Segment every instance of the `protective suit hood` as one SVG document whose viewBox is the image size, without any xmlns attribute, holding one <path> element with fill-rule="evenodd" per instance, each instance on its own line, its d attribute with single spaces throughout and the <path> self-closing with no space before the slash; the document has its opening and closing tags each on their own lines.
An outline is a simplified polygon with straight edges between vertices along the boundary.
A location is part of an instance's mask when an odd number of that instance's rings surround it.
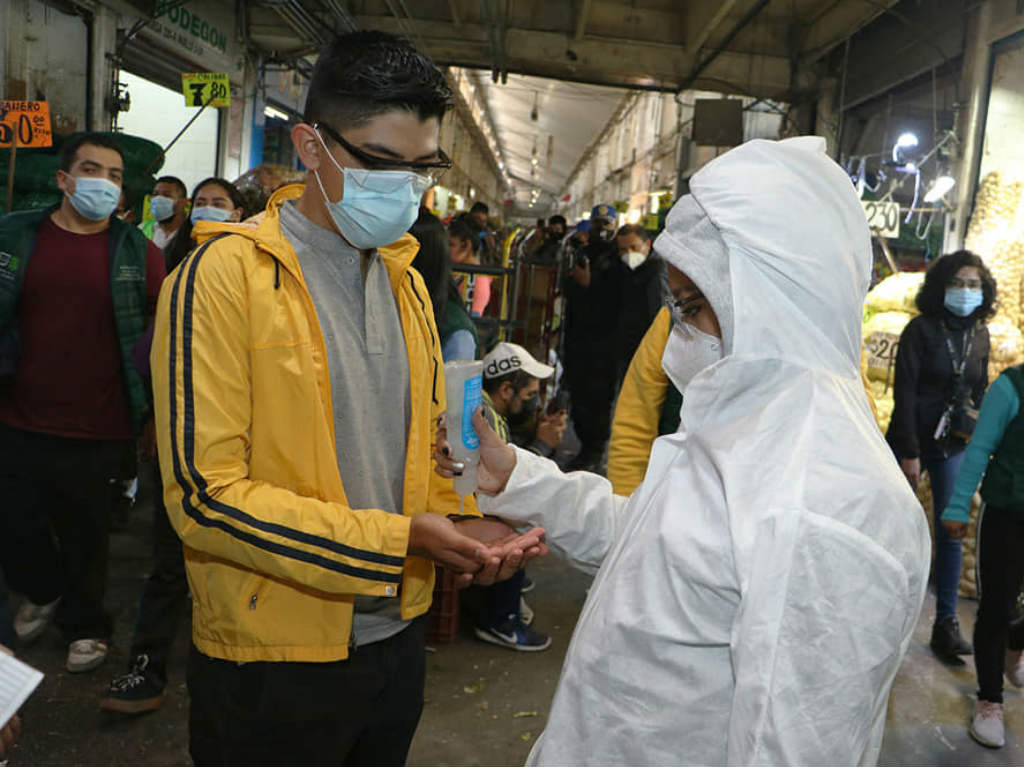
<svg viewBox="0 0 1024 767">
<path fill-rule="evenodd" d="M 666 227 L 654 245 L 659 255 L 688 275 L 706 296 L 719 317 L 725 349 L 735 360 L 774 358 L 801 367 L 848 377 L 858 375 L 861 340 L 860 311 L 869 285 L 871 262 L 870 234 L 855 189 L 842 169 L 827 157 L 825 140 L 818 137 L 801 137 L 777 142 L 753 140 L 709 163 L 690 180 L 691 194 L 680 200 L 667 217 Z M 698 406 L 687 408 L 692 419 Z"/>
</svg>

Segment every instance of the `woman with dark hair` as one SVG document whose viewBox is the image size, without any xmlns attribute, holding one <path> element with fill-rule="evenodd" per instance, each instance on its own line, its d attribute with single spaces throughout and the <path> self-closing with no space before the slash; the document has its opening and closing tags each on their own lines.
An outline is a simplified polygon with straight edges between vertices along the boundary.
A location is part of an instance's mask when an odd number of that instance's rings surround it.
<svg viewBox="0 0 1024 767">
<path fill-rule="evenodd" d="M 964 250 L 938 258 L 930 267 L 915 302 L 922 313 L 908 324 L 901 335 L 895 366 L 894 393 L 895 406 L 887 438 L 910 484 L 916 489 L 923 471 L 927 471 L 931 482 L 935 528 L 935 562 L 936 616 L 931 638 L 931 649 L 943 660 L 955 661 L 957 656 L 972 653 L 972 646 L 961 636 L 956 609 L 962 558 L 961 541 L 951 535 L 939 521 L 950 499 L 974 420 L 970 411 L 980 407 L 988 382 L 989 335 L 985 322 L 995 313 L 996 282 L 979 256 Z"/>
<path fill-rule="evenodd" d="M 181 263 L 196 245 L 192 235 L 192 230 L 195 223 L 204 220 L 223 222 L 238 222 L 247 217 L 243 197 L 233 184 L 225 179 L 216 177 L 210 177 L 198 183 L 191 198 L 191 214 L 165 248 L 164 253 L 168 273 Z"/>
<path fill-rule="evenodd" d="M 453 219 L 448 225 L 448 234 L 451 262 L 457 264 L 480 265 L 481 261 L 479 253 L 480 247 L 479 231 L 468 217 L 461 215 Z M 480 317 L 490 301 L 492 277 L 472 274 L 464 274 L 456 278 L 456 285 L 471 316 Z"/>
<path fill-rule="evenodd" d="M 449 240 L 444 226 L 436 216 L 425 210 L 421 210 L 418 218 L 409 231 L 420 242 L 420 249 L 415 258 L 412 265 L 422 276 L 429 292 L 442 345 L 442 356 L 445 361 L 477 358 L 479 341 L 475 325 L 467 312 L 452 278 L 449 256 Z"/>
</svg>

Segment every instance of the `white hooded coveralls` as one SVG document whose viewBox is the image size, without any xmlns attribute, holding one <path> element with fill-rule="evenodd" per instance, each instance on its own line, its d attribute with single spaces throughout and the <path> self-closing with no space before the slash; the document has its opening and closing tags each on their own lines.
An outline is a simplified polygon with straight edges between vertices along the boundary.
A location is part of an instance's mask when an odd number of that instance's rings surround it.
<svg viewBox="0 0 1024 767">
<path fill-rule="evenodd" d="M 691 179 L 691 195 L 673 209 L 654 249 L 693 279 L 719 314 L 727 357 L 696 376 L 685 390 L 680 432 L 656 440 L 645 480 L 629 499 L 614 495 L 607 480 L 589 473 L 561 474 L 553 463 L 522 450 L 504 493 L 480 499 L 483 512 L 547 528 L 548 541 L 584 569 L 599 571 L 578 622 L 544 733 L 530 754 L 530 765 L 810 765 L 871 765 L 878 759 L 890 686 L 908 646 L 923 600 L 931 554 L 926 519 L 872 417 L 859 374 L 862 308 L 871 268 L 870 234 L 856 193 L 846 174 L 826 156 L 824 140 L 807 137 L 778 142 L 752 141 L 713 161 Z"/>
</svg>

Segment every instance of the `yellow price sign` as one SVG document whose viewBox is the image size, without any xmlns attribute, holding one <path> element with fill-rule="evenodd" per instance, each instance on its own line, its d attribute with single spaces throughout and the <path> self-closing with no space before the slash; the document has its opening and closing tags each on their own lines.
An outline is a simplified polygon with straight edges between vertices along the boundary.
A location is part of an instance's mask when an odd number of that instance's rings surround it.
<svg viewBox="0 0 1024 767">
<path fill-rule="evenodd" d="M 225 73 L 182 73 L 182 88 L 186 106 L 201 107 L 209 102 L 209 106 L 218 107 L 228 107 L 230 103 L 230 94 L 229 75 Z"/>
</svg>

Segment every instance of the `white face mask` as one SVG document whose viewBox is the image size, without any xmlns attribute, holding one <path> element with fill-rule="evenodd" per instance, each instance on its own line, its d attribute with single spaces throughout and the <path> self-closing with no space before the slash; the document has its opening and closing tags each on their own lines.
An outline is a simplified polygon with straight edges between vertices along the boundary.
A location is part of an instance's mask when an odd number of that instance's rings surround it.
<svg viewBox="0 0 1024 767">
<path fill-rule="evenodd" d="M 646 261 L 647 255 L 638 251 L 630 251 L 620 254 L 621 260 L 627 265 L 630 270 L 635 270 Z"/>
<path fill-rule="evenodd" d="M 724 354 L 721 339 L 710 335 L 692 326 L 676 323 L 673 328 L 662 357 L 662 367 L 680 393 L 684 392 L 691 380 L 701 372 L 723 358 Z"/>
</svg>

